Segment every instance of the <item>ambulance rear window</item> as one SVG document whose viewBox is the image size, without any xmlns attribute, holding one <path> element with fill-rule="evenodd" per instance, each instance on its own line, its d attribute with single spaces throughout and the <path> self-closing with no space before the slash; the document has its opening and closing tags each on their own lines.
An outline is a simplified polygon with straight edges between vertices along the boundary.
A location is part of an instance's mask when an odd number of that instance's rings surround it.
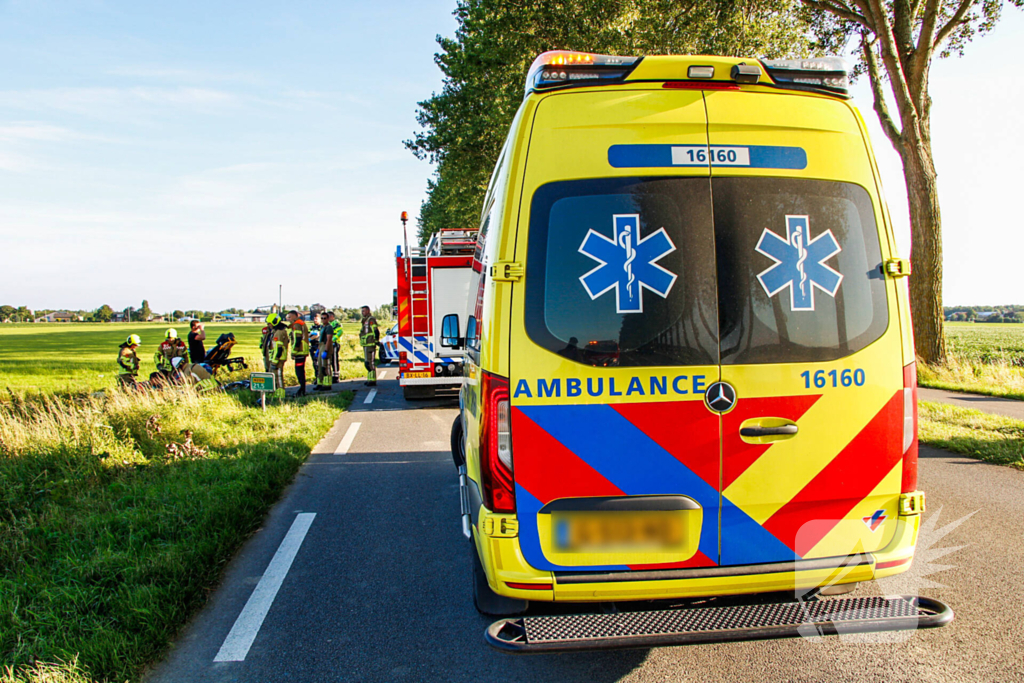
<svg viewBox="0 0 1024 683">
<path fill-rule="evenodd" d="M 855 184 L 801 179 L 753 178 L 715 178 L 712 182 L 715 223 L 722 364 L 754 364 L 835 360 L 855 352 L 881 337 L 888 325 L 888 311 L 878 231 L 870 197 L 863 188 Z"/>
<path fill-rule="evenodd" d="M 574 361 L 595 366 L 701 365 L 718 363 L 714 244 L 709 178 L 674 178 L 595 179 L 554 182 L 537 189 L 532 200 L 526 280 L 526 329 L 536 344 Z"/>
</svg>

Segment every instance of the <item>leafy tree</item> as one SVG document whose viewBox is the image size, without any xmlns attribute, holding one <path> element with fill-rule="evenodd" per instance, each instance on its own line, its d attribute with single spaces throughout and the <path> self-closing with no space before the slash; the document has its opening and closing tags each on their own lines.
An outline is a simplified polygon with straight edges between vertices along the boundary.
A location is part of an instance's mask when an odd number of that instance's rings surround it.
<svg viewBox="0 0 1024 683">
<path fill-rule="evenodd" d="M 172 315 L 175 321 L 176 321 L 184 317 L 185 317 L 185 313 L 181 310 L 177 309 L 173 311 Z"/>
<path fill-rule="evenodd" d="M 154 315 L 150 308 L 148 300 L 144 299 L 138 311 L 139 320 L 147 320 Z"/>
<path fill-rule="evenodd" d="M 857 70 L 868 74 L 873 95 L 874 108 L 886 136 L 901 157 L 908 196 L 912 229 L 912 260 L 915 274 L 910 278 L 910 295 L 917 354 L 927 363 L 945 363 L 946 347 L 942 324 L 942 261 L 941 218 L 930 130 L 932 101 L 928 91 L 931 63 L 936 56 L 962 55 L 969 41 L 993 28 L 1005 3 L 1001 0 L 801 0 L 808 11 L 806 16 L 824 51 L 839 53 L 853 40 L 857 43 L 860 61 Z M 886 86 L 896 105 L 895 116 L 889 111 Z M 1009 5 L 1023 6 L 1024 0 L 1008 0 Z"/>
<path fill-rule="evenodd" d="M 459 0 L 455 13 L 459 25 L 454 39 L 438 37 L 440 52 L 434 57 L 445 78 L 441 92 L 420 103 L 416 119 L 423 129 L 405 144 L 418 158 L 435 163 L 435 177 L 428 181 L 428 197 L 421 207 L 417 228 L 421 245 L 442 226 L 464 227 L 478 225 L 486 186 L 513 117 L 522 101 L 527 69 L 538 54 L 551 49 L 573 49 L 604 53 L 637 55 L 665 53 L 734 54 L 774 57 L 802 53 L 806 50 L 805 27 L 796 19 L 797 0 L 466 0 Z"/>
<path fill-rule="evenodd" d="M 19 306 L 15 311 L 14 315 L 19 322 L 32 322 L 34 319 L 33 311 L 25 306 Z"/>
<path fill-rule="evenodd" d="M 2 305 L 0 308 L 0 320 L 5 320 L 10 318 L 18 311 L 15 307 L 7 305 Z"/>
<path fill-rule="evenodd" d="M 96 310 L 93 317 L 97 320 L 103 322 L 109 322 L 114 312 L 110 305 L 104 304 Z"/>
</svg>

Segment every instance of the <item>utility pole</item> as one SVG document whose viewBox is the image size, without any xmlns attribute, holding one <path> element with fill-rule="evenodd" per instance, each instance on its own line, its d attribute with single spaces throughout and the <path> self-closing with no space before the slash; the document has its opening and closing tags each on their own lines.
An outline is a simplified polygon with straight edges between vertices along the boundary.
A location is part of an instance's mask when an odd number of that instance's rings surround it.
<svg viewBox="0 0 1024 683">
<path fill-rule="evenodd" d="M 279 285 L 279 306 L 278 313 L 280 314 L 283 309 L 283 301 L 282 297 L 283 285 Z"/>
</svg>

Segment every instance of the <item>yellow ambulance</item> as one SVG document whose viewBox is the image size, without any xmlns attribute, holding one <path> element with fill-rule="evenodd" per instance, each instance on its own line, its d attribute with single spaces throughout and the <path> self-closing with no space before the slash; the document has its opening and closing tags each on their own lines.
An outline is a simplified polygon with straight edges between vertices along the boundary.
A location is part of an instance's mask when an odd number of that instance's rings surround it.
<svg viewBox="0 0 1024 683">
<path fill-rule="evenodd" d="M 907 283 L 909 262 L 899 257 L 864 121 L 849 99 L 846 67 L 840 59 L 766 60 L 697 56 L 622 57 L 560 51 L 540 54 L 528 73 L 526 91 L 487 190 L 479 235 L 467 337 L 467 377 L 451 442 L 461 477 L 464 533 L 472 539 L 475 604 L 482 613 L 506 616 L 487 631 L 491 645 L 518 651 L 627 646 L 798 635 L 810 619 L 821 631 L 913 628 L 946 624 L 953 615 L 943 604 L 920 597 L 820 599 L 862 582 L 903 572 L 911 565 L 925 495 L 917 490 L 916 377 Z M 709 622 L 690 609 L 628 609 L 630 602 L 782 593 L 785 616 L 764 617 L 763 600 L 734 600 Z M 617 612 L 588 615 L 520 617 L 531 602 L 614 603 Z M 665 618 L 691 625 L 666 631 Z"/>
</svg>

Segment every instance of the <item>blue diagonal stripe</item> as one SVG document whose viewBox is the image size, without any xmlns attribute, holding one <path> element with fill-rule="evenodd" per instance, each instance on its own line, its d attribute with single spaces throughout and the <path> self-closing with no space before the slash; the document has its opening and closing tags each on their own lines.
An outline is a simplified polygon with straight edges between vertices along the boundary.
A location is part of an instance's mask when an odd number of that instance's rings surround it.
<svg viewBox="0 0 1024 683">
<path fill-rule="evenodd" d="M 719 496 L 717 491 L 608 405 L 562 405 L 558 406 L 520 406 L 521 410 L 539 426 L 628 495 L 682 494 L 693 498 L 703 509 L 703 521 L 699 548 L 704 555 L 713 560 L 718 559 L 718 535 L 717 531 Z"/>
</svg>

